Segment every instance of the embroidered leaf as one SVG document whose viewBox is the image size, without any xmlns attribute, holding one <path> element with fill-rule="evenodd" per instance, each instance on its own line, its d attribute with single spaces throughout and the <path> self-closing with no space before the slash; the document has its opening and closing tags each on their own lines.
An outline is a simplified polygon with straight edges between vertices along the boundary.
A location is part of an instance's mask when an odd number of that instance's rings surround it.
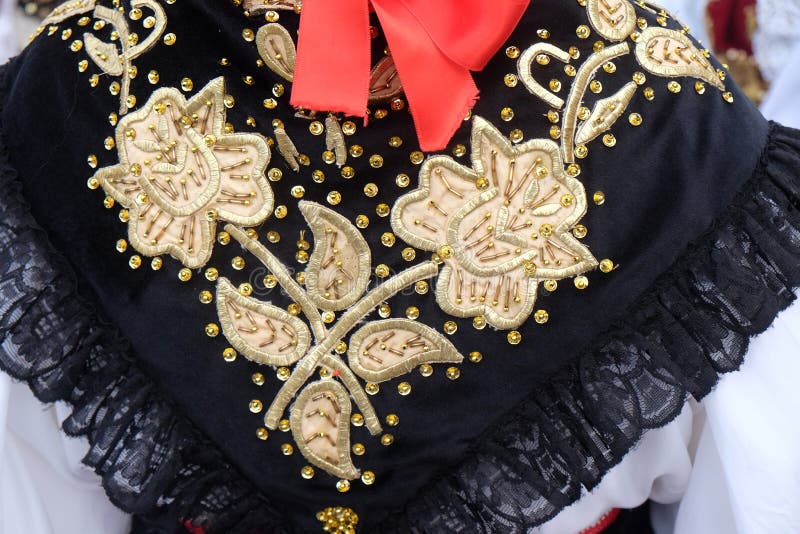
<svg viewBox="0 0 800 534">
<path fill-rule="evenodd" d="M 351 404 L 346 391 L 339 383 L 333 380 L 322 380 L 307 385 L 299 394 L 291 410 L 290 423 L 294 439 L 304 457 L 312 464 L 339 478 L 350 480 L 357 478 L 360 474 L 353 464 L 350 454 L 350 424 Z"/>
<path fill-rule="evenodd" d="M 240 294 L 226 278 L 220 278 L 217 284 L 217 311 L 225 336 L 232 345 L 248 359 L 258 363 L 279 366 L 291 365 L 302 357 L 310 346 L 310 334 L 304 322 L 278 307 Z"/>
<path fill-rule="evenodd" d="M 274 72 L 288 81 L 293 81 L 295 64 L 296 50 L 295 45 L 288 31 L 281 24 L 271 23 L 261 27 L 256 34 L 256 44 L 259 54 L 267 66 Z"/>
<path fill-rule="evenodd" d="M 144 152 L 153 153 L 161 153 L 161 145 L 157 142 L 152 140 L 146 139 L 136 139 L 132 141 L 133 146 Z"/>
<path fill-rule="evenodd" d="M 464 358 L 453 345 L 438 332 L 418 322 L 405 319 L 390 319 L 368 323 L 351 336 L 348 354 L 348 361 L 352 371 L 365 380 L 374 383 L 383 382 L 412 371 L 416 366 L 425 363 L 460 363 Z"/>
<path fill-rule="evenodd" d="M 274 133 L 278 149 L 279 152 L 292 170 L 296 172 L 299 171 L 299 158 L 300 154 L 294 143 L 285 130 L 281 127 L 274 127 Z"/>
<path fill-rule="evenodd" d="M 613 42 L 625 40 L 635 29 L 637 19 L 635 10 L 632 4 L 627 0 L 589 0 L 587 6 L 588 13 L 591 24 L 600 35 Z"/>
<path fill-rule="evenodd" d="M 575 141 L 578 145 L 588 143 L 604 132 L 610 129 L 617 120 L 622 116 L 631 100 L 635 94 L 638 86 L 633 82 L 629 82 L 613 96 L 600 100 L 596 103 L 589 118 L 582 124 L 578 130 Z"/>
<path fill-rule="evenodd" d="M 654 74 L 661 76 L 674 77 L 686 76 L 698 78 L 721 90 L 725 88 L 716 71 L 709 61 L 691 41 L 686 35 L 678 31 L 659 27 L 649 27 L 639 37 L 635 51 L 637 59 L 643 68 Z"/>
<path fill-rule="evenodd" d="M 344 135 L 339 122 L 334 115 L 329 114 L 325 121 L 326 133 L 326 149 L 334 152 L 336 159 L 336 163 L 338 167 L 342 167 L 346 162 L 348 153 Z"/>
<path fill-rule="evenodd" d="M 327 208 L 314 202 L 302 201 L 299 206 L 314 235 L 314 248 L 306 272 L 306 285 L 309 297 L 320 309 L 337 311 L 345 309 L 355 303 L 363 294 L 366 289 L 370 274 L 371 255 L 369 247 L 361 234 L 346 218 Z"/>
<path fill-rule="evenodd" d="M 402 85 L 393 60 L 391 56 L 383 56 L 376 64 L 373 68 L 370 75 L 369 100 L 370 105 L 392 99 L 401 95 L 403 91 Z"/>
<path fill-rule="evenodd" d="M 562 206 L 559 204 L 546 204 L 542 206 L 533 210 L 531 215 L 538 216 L 549 216 L 555 214 Z"/>
<path fill-rule="evenodd" d="M 121 60 L 119 52 L 115 44 L 104 42 L 93 35 L 89 33 L 84 33 L 84 43 L 89 56 L 103 72 L 112 76 L 118 76 L 122 75 L 125 69 Z"/>
</svg>

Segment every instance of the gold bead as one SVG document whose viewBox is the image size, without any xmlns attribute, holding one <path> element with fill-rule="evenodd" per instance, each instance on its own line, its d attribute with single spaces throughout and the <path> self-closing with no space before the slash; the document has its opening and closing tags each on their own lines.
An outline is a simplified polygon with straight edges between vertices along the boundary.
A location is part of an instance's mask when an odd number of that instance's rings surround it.
<svg viewBox="0 0 800 534">
<path fill-rule="evenodd" d="M 407 174 L 401 173 L 396 176 L 396 183 L 399 187 L 403 188 L 407 187 L 410 183 L 410 178 Z"/>
<path fill-rule="evenodd" d="M 107 150 L 112 150 L 115 146 L 115 142 L 113 137 L 110 136 L 105 138 L 104 143 L 104 148 Z"/>
<path fill-rule="evenodd" d="M 210 281 L 215 281 L 218 279 L 219 273 L 217 269 L 213 267 L 210 267 L 206 269 L 205 274 L 205 278 Z"/>
<path fill-rule="evenodd" d="M 304 466 L 301 470 L 301 477 L 308 480 L 309 479 L 313 478 L 315 473 L 314 468 L 311 466 Z"/>
<path fill-rule="evenodd" d="M 432 366 L 428 364 L 423 364 L 419 366 L 419 370 L 420 374 L 424 377 L 429 377 L 433 374 L 433 370 L 434 371 Z"/>
<path fill-rule="evenodd" d="M 288 456 L 293 454 L 294 450 L 292 445 L 287 443 L 285 443 L 281 445 L 281 451 L 283 455 Z"/>
<path fill-rule="evenodd" d="M 616 65 L 612 62 L 608 62 L 604 64 L 603 68 L 606 73 L 612 74 L 617 71 L 616 70 Z"/>
<path fill-rule="evenodd" d="M 514 117 L 514 113 L 513 109 L 509 107 L 506 107 L 501 110 L 500 115 L 500 116 L 502 120 L 507 122 L 513 119 Z"/>
<path fill-rule="evenodd" d="M 588 149 L 586 145 L 580 144 L 582 145 L 578 145 L 575 149 L 575 154 L 579 159 L 583 159 L 587 157 L 588 155 Z"/>
<path fill-rule="evenodd" d="M 362 483 L 366 485 L 370 485 L 374 484 L 376 478 L 374 472 L 370 471 L 364 471 L 361 477 Z"/>
<path fill-rule="evenodd" d="M 586 289 L 588 287 L 589 283 L 588 278 L 584 276 L 577 276 L 574 280 L 574 284 L 577 289 L 582 290 Z"/>
<path fill-rule="evenodd" d="M 326 199 L 329 204 L 333 205 L 337 205 L 341 202 L 342 198 L 341 194 L 337 191 L 330 191 L 327 195 Z"/>
<path fill-rule="evenodd" d="M 514 143 L 518 143 L 522 141 L 524 136 L 522 130 L 518 129 L 514 129 L 509 133 L 509 137 L 512 142 Z"/>
<path fill-rule="evenodd" d="M 305 188 L 300 185 L 296 185 L 291 188 L 291 195 L 295 198 L 299 199 L 304 197 L 305 192 Z"/>
<path fill-rule="evenodd" d="M 98 161 L 97 156 L 94 154 L 90 154 L 87 158 L 87 163 L 89 167 L 93 169 L 97 167 Z"/>
<path fill-rule="evenodd" d="M 429 290 L 429 286 L 428 282 L 424 280 L 421 280 L 415 283 L 415 292 L 418 294 L 423 295 L 427 294 Z"/>
<path fill-rule="evenodd" d="M 419 310 L 416 306 L 411 306 L 406 309 L 405 313 L 407 318 L 413 320 L 417 319 L 419 316 Z"/>
<path fill-rule="evenodd" d="M 407 248 L 404 248 L 401 254 L 404 260 L 407 261 L 412 261 L 414 260 L 416 256 L 416 252 L 413 248 L 409 247 L 405 247 Z"/>
<path fill-rule="evenodd" d="M 163 260 L 159 257 L 154 257 L 151 261 L 151 270 L 156 271 L 160 270 L 163 265 Z"/>
<path fill-rule="evenodd" d="M 120 253 L 124 253 L 127 249 L 128 244 L 126 240 L 124 239 L 119 239 L 116 243 L 116 250 Z"/>
<path fill-rule="evenodd" d="M 261 412 L 263 408 L 263 403 L 259 400 L 255 399 L 250 401 L 249 406 L 249 410 L 253 413 L 259 413 Z"/>
<path fill-rule="evenodd" d="M 118 217 L 121 222 L 126 223 L 129 221 L 130 217 L 130 213 L 128 209 L 121 209 L 119 213 Z"/>
<path fill-rule="evenodd" d="M 252 284 L 248 283 L 243 283 L 238 286 L 238 291 L 241 295 L 245 296 L 249 296 L 253 293 L 253 288 Z"/>
<path fill-rule="evenodd" d="M 637 71 L 632 76 L 632 81 L 638 85 L 642 85 L 647 82 L 646 81 L 646 76 L 643 72 Z"/>
<path fill-rule="evenodd" d="M 418 165 L 422 163 L 424 159 L 424 153 L 420 151 L 413 151 L 410 155 L 410 160 L 413 164 Z"/>
<path fill-rule="evenodd" d="M 349 166 L 346 166 L 341 169 L 340 173 L 343 178 L 348 179 L 352 179 L 355 175 L 355 171 L 353 167 Z"/>
<path fill-rule="evenodd" d="M 572 177 L 576 177 L 580 175 L 581 172 L 581 168 L 578 164 L 572 163 L 567 166 L 567 171 L 568 175 Z"/>
<path fill-rule="evenodd" d="M 244 259 L 240 256 L 235 256 L 231 261 L 231 266 L 236 270 L 243 270 L 245 267 L 246 263 Z"/>
<path fill-rule="evenodd" d="M 733 103 L 734 101 L 734 97 L 732 93 L 730 92 L 723 92 L 722 96 L 725 102 L 729 103 Z"/>
<path fill-rule="evenodd" d="M 638 113 L 632 113 L 629 117 L 629 123 L 634 126 L 639 126 L 641 125 L 643 121 L 642 116 Z"/>
<path fill-rule="evenodd" d="M 485 328 L 487 324 L 486 320 L 484 316 L 477 316 L 473 318 L 472 324 L 475 329 L 480 330 L 484 329 Z"/>
<path fill-rule="evenodd" d="M 309 130 L 312 135 L 320 135 L 325 132 L 324 131 L 324 125 L 319 121 L 312 121 L 309 126 Z"/>
<path fill-rule="evenodd" d="M 175 34 L 173 33 L 168 33 L 164 35 L 163 40 L 164 44 L 168 46 L 170 46 L 174 45 L 177 39 Z"/>
<path fill-rule="evenodd" d="M 508 87 L 515 87 L 518 83 L 518 79 L 516 75 L 511 73 L 509 73 L 504 76 L 503 81 L 504 79 L 504 84 Z"/>
<path fill-rule="evenodd" d="M 515 330 L 511 330 L 507 335 L 508 344 L 515 345 L 519 344 L 522 340 L 522 336 L 520 332 Z"/>
<path fill-rule="evenodd" d="M 587 235 L 588 231 L 588 230 L 584 225 L 578 224 L 573 229 L 573 235 L 577 238 L 581 239 L 585 237 Z"/>
<path fill-rule="evenodd" d="M 399 416 L 395 414 L 388 414 L 385 419 L 387 425 L 393 427 L 395 427 L 399 425 Z"/>
<path fill-rule="evenodd" d="M 291 370 L 287 367 L 280 367 L 276 369 L 276 378 L 281 381 L 285 382 L 286 381 L 290 378 L 291 374 Z"/>
<path fill-rule="evenodd" d="M 114 207 L 115 203 L 115 200 L 110 196 L 106 196 L 103 201 L 103 204 L 106 209 L 110 209 Z"/>
<path fill-rule="evenodd" d="M 374 183 L 367 183 L 364 187 L 363 191 L 366 196 L 370 198 L 374 197 L 378 194 L 379 190 L 378 186 Z"/>
<path fill-rule="evenodd" d="M 394 436 L 391 434 L 387 433 L 382 435 L 380 440 L 382 445 L 387 446 L 391 445 L 394 441 Z"/>
<path fill-rule="evenodd" d="M 218 325 L 214 323 L 208 323 L 205 328 L 205 332 L 208 337 L 216 337 L 220 334 L 219 333 L 220 330 Z"/>
<path fill-rule="evenodd" d="M 381 235 L 381 242 L 384 246 L 388 247 L 392 247 L 395 243 L 396 239 L 394 234 L 390 232 L 386 232 Z"/>
<path fill-rule="evenodd" d="M 258 386 L 263 386 L 265 382 L 265 378 L 263 374 L 259 372 L 258 372 L 251 374 L 251 379 L 254 384 Z"/>
<path fill-rule="evenodd" d="M 593 201 L 594 201 L 596 205 L 600 206 L 604 204 L 605 200 L 605 196 L 603 192 L 602 191 L 598 191 L 593 194 Z"/>
<path fill-rule="evenodd" d="M 374 383 L 366 383 L 364 388 L 367 394 L 372 395 L 374 395 L 378 393 L 380 389 L 378 384 Z"/>
<path fill-rule="evenodd" d="M 226 362 L 230 363 L 236 360 L 237 356 L 237 352 L 234 348 L 229 347 L 223 350 L 223 358 Z"/>
<path fill-rule="evenodd" d="M 550 32 L 546 29 L 538 29 L 537 32 L 537 36 L 542 39 L 548 39 L 550 36 Z"/>
<path fill-rule="evenodd" d="M 572 65 L 565 65 L 564 67 L 564 71 L 566 75 L 572 77 L 576 76 L 577 72 L 576 68 Z"/>
<path fill-rule="evenodd" d="M 534 320 L 539 324 L 544 324 L 548 322 L 549 320 L 549 313 L 545 310 L 537 310 L 534 314 Z"/>
<path fill-rule="evenodd" d="M 352 135 L 356 132 L 356 124 L 352 121 L 345 121 L 342 125 L 342 130 L 344 134 L 349 136 Z"/>
<path fill-rule="evenodd" d="M 561 82 L 557 80 L 554 79 L 549 82 L 549 86 L 552 92 L 558 92 L 561 90 L 562 86 Z"/>
<path fill-rule="evenodd" d="M 84 72 L 88 69 L 89 63 L 88 65 L 88 60 L 81 60 L 78 64 L 78 68 L 79 72 Z"/>
<path fill-rule="evenodd" d="M 381 168 L 383 165 L 384 160 L 382 156 L 377 154 L 373 154 L 375 155 L 370 156 L 369 161 L 371 167 L 374 168 Z"/>
<path fill-rule="evenodd" d="M 392 110 L 396 111 L 400 111 L 404 109 L 405 107 L 405 101 L 400 98 L 396 98 L 391 101 L 390 106 Z"/>
<path fill-rule="evenodd" d="M 385 264 L 379 264 L 375 269 L 375 274 L 380 278 L 385 278 L 390 275 L 390 270 L 388 266 Z"/>
<path fill-rule="evenodd" d="M 508 58 L 514 59 L 518 58 L 520 54 L 520 50 L 518 47 L 514 46 L 510 46 L 506 48 L 506 54 Z"/>
<path fill-rule="evenodd" d="M 694 86 L 695 90 L 697 94 L 702 95 L 705 93 L 706 89 L 705 83 L 701 82 L 702 81 L 697 81 Z"/>
<path fill-rule="evenodd" d="M 482 353 L 477 351 L 474 351 L 469 353 L 469 358 L 470 362 L 475 363 L 479 363 L 482 361 L 483 357 Z"/>
<path fill-rule="evenodd" d="M 605 273 L 609 273 L 615 269 L 615 266 L 613 261 L 609 259 L 602 259 L 599 265 L 601 272 Z"/>
<path fill-rule="evenodd" d="M 543 284 L 544 288 L 549 292 L 553 292 L 557 290 L 558 286 L 558 284 L 556 280 L 547 280 L 543 282 Z"/>
<path fill-rule="evenodd" d="M 576 30 L 576 35 L 581 39 L 588 39 L 591 33 L 590 28 L 586 25 L 580 25 Z"/>
<path fill-rule="evenodd" d="M 188 92 L 193 90 L 193 82 L 190 78 L 186 77 L 185 77 L 181 79 L 180 84 L 181 88 L 184 92 Z"/>
<path fill-rule="evenodd" d="M 598 80 L 593 80 L 590 84 L 589 88 L 593 93 L 597 94 L 601 92 L 603 88 L 602 83 Z"/>
<path fill-rule="evenodd" d="M 480 177 L 476 180 L 475 184 L 477 189 L 480 190 L 484 190 L 488 188 L 490 184 L 488 179 L 484 177 Z"/>
<path fill-rule="evenodd" d="M 460 372 L 459 368 L 455 367 L 449 367 L 446 371 L 446 375 L 448 379 L 453 380 L 457 380 L 460 376 Z"/>
<path fill-rule="evenodd" d="M 398 136 L 391 136 L 388 141 L 389 146 L 395 148 L 402 146 L 403 142 L 402 138 Z"/>
<path fill-rule="evenodd" d="M 296 303 L 292 303 L 287 306 L 287 311 L 290 315 L 294 316 L 298 316 L 302 311 L 302 308 Z M 338 348 L 337 346 L 337 350 L 338 352 Z"/>
<path fill-rule="evenodd" d="M 603 137 L 603 144 L 608 147 L 610 148 L 615 146 L 616 144 L 616 137 L 612 134 L 608 133 L 610 134 L 605 134 Z"/>
<path fill-rule="evenodd" d="M 351 423 L 353 426 L 360 427 L 364 425 L 364 418 L 362 414 L 358 413 L 355 413 L 351 415 Z"/>
<path fill-rule="evenodd" d="M 397 387 L 398 393 L 403 396 L 406 396 L 410 394 L 412 388 L 410 383 L 405 381 L 400 383 L 399 383 Z"/>
<path fill-rule="evenodd" d="M 262 427 L 259 427 L 256 431 L 256 435 L 258 439 L 262 440 L 267 440 L 269 436 L 269 433 L 267 429 Z"/>
<path fill-rule="evenodd" d="M 537 271 L 537 267 L 534 263 L 530 261 L 526 261 L 523 265 L 523 269 L 526 274 L 530 276 L 534 275 Z"/>
<path fill-rule="evenodd" d="M 448 321 L 444 323 L 443 329 L 445 333 L 449 334 L 453 334 L 457 331 L 458 327 L 457 323 L 454 321 Z"/>
<path fill-rule="evenodd" d="M 341 493 L 345 493 L 349 491 L 351 486 L 350 481 L 345 479 L 340 479 L 336 484 L 336 489 Z"/>
<path fill-rule="evenodd" d="M 283 432 L 288 432 L 291 428 L 290 421 L 287 419 L 281 419 L 278 425 L 278 429 Z"/>
<path fill-rule="evenodd" d="M 391 314 L 391 309 L 389 305 L 385 303 L 383 303 L 379 306 L 378 310 L 379 316 L 382 318 L 388 318 Z"/>
<path fill-rule="evenodd" d="M 381 217 L 385 217 L 389 215 L 391 210 L 391 209 L 388 204 L 384 203 L 381 203 L 376 206 L 376 214 Z"/>
<path fill-rule="evenodd" d="M 357 456 L 362 456 L 365 452 L 365 447 L 363 444 L 359 443 L 354 443 L 352 447 L 353 454 Z"/>
<path fill-rule="evenodd" d="M 183 268 L 179 270 L 178 276 L 179 280 L 183 282 L 186 282 L 192 279 L 192 271 L 187 268 Z"/>
<path fill-rule="evenodd" d="M 644 95 L 646 99 L 646 100 L 650 101 L 654 100 L 655 96 L 655 91 L 651 88 L 649 87 L 644 89 Z"/>
<path fill-rule="evenodd" d="M 245 28 L 242 32 L 242 36 L 244 40 L 248 42 L 252 42 L 255 38 L 255 34 L 252 29 L 249 28 Z"/>
<path fill-rule="evenodd" d="M 549 64 L 550 62 L 550 58 L 551 57 L 546 54 L 538 54 L 535 58 L 536 62 L 540 65 L 544 66 Z"/>
<path fill-rule="evenodd" d="M 680 92 L 682 88 L 680 84 L 676 81 L 670 81 L 667 86 L 669 91 L 676 94 Z"/>
<path fill-rule="evenodd" d="M 550 223 L 546 223 L 541 225 L 539 229 L 539 233 L 544 237 L 550 237 L 553 233 L 553 227 Z"/>
</svg>

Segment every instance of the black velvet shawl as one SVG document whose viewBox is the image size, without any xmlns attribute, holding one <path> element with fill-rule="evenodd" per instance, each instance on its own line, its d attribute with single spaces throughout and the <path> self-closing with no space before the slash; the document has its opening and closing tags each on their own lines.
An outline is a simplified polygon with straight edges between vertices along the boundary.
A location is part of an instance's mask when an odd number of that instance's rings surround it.
<svg viewBox="0 0 800 534">
<path fill-rule="evenodd" d="M 426 294 L 405 290 L 387 301 L 396 318 L 415 305 L 421 322 L 441 332 L 445 321 L 456 321 L 457 331 L 445 336 L 461 354 L 482 353 L 480 364 L 464 360 L 457 380 L 449 380 L 441 363 L 427 379 L 415 371 L 385 383 L 370 400 L 379 416 L 399 415 L 392 446 L 384 446 L 362 426 L 351 426 L 351 441 L 367 446 L 355 464 L 377 474 L 372 486 L 354 479 L 347 493 L 336 491 L 336 479 L 319 468 L 309 481 L 299 475 L 308 461 L 297 451 L 284 457 L 281 444 L 293 444 L 292 434 L 270 429 L 267 441 L 255 437 L 265 415 L 247 409 L 254 398 L 268 406 L 282 385 L 271 368 L 240 357 L 232 364 L 223 360 L 226 336 L 207 337 L 206 324 L 218 322 L 216 307 L 199 302 L 198 293 L 216 287 L 197 268 L 188 282 L 179 281 L 180 262 L 165 255 L 162 270 L 128 268 L 133 246 L 121 255 L 114 246 L 128 231 L 114 209 L 104 207 L 102 190 L 87 189 L 87 155 L 96 155 L 98 169 L 118 163 L 118 151 L 103 146 L 115 129 L 107 118 L 120 107 L 108 84 L 121 78 L 101 71 L 91 59 L 85 72 L 86 46 L 69 47 L 87 31 L 112 44 L 110 25 L 95 30 L 92 10 L 43 26 L 43 31 L 4 71 L 2 121 L 3 150 L 0 249 L 2 368 L 28 382 L 42 400 L 67 399 L 76 407 L 64 430 L 88 436 L 93 448 L 85 460 L 101 474 L 112 501 L 137 516 L 141 531 L 168 532 L 199 528 L 204 532 L 309 532 L 321 527 L 315 514 L 330 506 L 354 509 L 362 532 L 521 532 L 550 518 L 590 488 L 635 445 L 644 430 L 666 424 L 676 416 L 687 396 L 704 397 L 722 373 L 739 368 L 749 337 L 763 330 L 794 297 L 791 290 L 800 282 L 800 219 L 799 206 L 800 133 L 768 124 L 729 79 L 723 92 L 709 83 L 697 91 L 694 76 L 664 77 L 649 73 L 612 130 L 615 142 L 592 141 L 578 177 L 588 194 L 585 244 L 597 260 L 608 258 L 620 266 L 610 273 L 588 272 L 589 288 L 579 291 L 568 277 L 551 293 L 540 286 L 536 309 L 548 310 L 546 325 L 529 319 L 517 328 L 523 342 L 509 345 L 507 330 L 474 329 L 470 318 L 450 317 L 436 302 L 433 279 Z M 174 45 L 162 42 L 132 61 L 138 70 L 129 87 L 139 110 L 156 87 L 180 87 L 183 77 L 194 81 L 187 99 L 219 75 L 236 101 L 225 119 L 239 132 L 272 136 L 275 118 L 312 163 L 294 172 L 273 145 L 269 168 L 281 169 L 282 180 L 270 182 L 276 204 L 289 207 L 286 218 L 270 217 L 255 229 L 270 251 L 295 272 L 306 268 L 295 260 L 300 230 L 314 244 L 291 188 L 302 185 L 305 199 L 331 208 L 351 221 L 365 213 L 371 221 L 361 232 L 372 251 L 372 268 L 384 263 L 393 274 L 431 258 L 418 248 L 414 262 L 403 260 L 400 236 L 392 247 L 380 245 L 391 219 L 375 214 L 378 202 L 390 205 L 416 186 L 420 167 L 409 159 L 417 144 L 410 115 L 403 109 L 359 127 L 346 143 L 362 145 L 364 156 L 347 158 L 356 176 L 344 180 L 336 166 L 323 163 L 324 138 L 309 134 L 309 119 L 296 117 L 287 100 L 292 85 L 258 63 L 258 50 L 242 33 L 266 24 L 263 17 L 246 17 L 239 6 L 208 0 L 179 0 L 162 4 Z M 503 78 L 518 69 L 503 49 L 475 79 L 482 93 L 472 115 L 485 118 L 505 135 L 519 128 L 526 139 L 550 139 L 549 105 L 528 92 L 521 81 L 509 88 Z M 588 40 L 576 37 L 576 27 L 589 24 L 586 9 L 575 2 L 536 0 L 507 43 L 524 51 L 549 31 L 548 44 L 579 50 L 578 66 L 606 41 L 592 29 Z M 253 282 L 256 298 L 285 308 L 292 301 L 284 292 L 264 287 L 261 264 L 235 241 L 216 245 L 209 263 L 235 284 Z M 615 93 L 643 69 L 632 53 L 612 60 L 616 69 L 599 70 L 602 93 L 586 92 L 585 107 Z M 535 66 L 538 80 L 561 79 L 563 99 L 572 80 L 560 61 Z M 660 28 L 658 10 L 635 7 L 642 26 Z M 465 121 L 445 153 L 469 142 L 473 121 Z M 280 23 L 296 36 L 298 15 L 280 10 Z M 126 20 L 142 41 L 148 33 L 139 20 Z M 407 189 L 395 184 L 399 172 L 412 177 Z M 326 200 L 335 189 L 344 200 L 333 207 Z M 384 156 L 380 169 L 369 165 L 371 153 Z M 230 267 L 235 255 L 246 259 L 245 270 Z M 411 384 L 410 396 L 396 393 L 400 381 Z M 640 127 L 628 123 L 631 112 L 643 116 Z M 377 196 L 365 196 L 364 185 L 377 184 Z M 271 94 L 275 83 L 286 86 L 282 97 Z M 500 119 L 503 108 L 513 108 L 513 120 Z M 402 137 L 402 147 L 389 147 L 390 136 Z M 266 376 L 263 386 L 250 379 L 258 371 Z M 268 231 L 279 232 L 280 242 L 268 243 Z M 680 31 L 680 23 L 666 17 L 665 26 Z M 385 45 L 378 37 L 373 52 L 378 58 Z M 160 73 L 156 86 L 147 79 L 151 69 Z M 313 170 L 325 171 L 323 183 L 313 180 Z M 606 197 L 602 206 L 592 201 L 598 190 Z M 269 97 L 278 101 L 274 110 L 262 104 Z M 468 168 L 470 155 L 453 158 Z M 370 288 L 383 281 L 372 273 Z"/>
</svg>

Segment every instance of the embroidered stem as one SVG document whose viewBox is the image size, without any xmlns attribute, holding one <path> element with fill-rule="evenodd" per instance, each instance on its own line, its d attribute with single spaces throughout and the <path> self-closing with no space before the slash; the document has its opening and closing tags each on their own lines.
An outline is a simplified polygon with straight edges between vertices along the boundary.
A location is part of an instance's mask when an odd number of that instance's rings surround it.
<svg viewBox="0 0 800 534">
<path fill-rule="evenodd" d="M 373 436 L 380 433 L 382 429 L 379 419 L 366 394 L 355 375 L 348 366 L 339 358 L 330 354 L 325 354 L 322 359 L 322 364 L 339 372 L 339 378 L 349 391 L 360 410 L 364 418 L 365 425 Z"/>
<path fill-rule="evenodd" d="M 304 290 L 299 286 L 285 269 L 279 259 L 258 241 L 250 238 L 244 231 L 232 224 L 226 224 L 225 229 L 230 235 L 264 264 L 275 276 L 278 282 L 295 302 L 300 306 L 309 322 L 317 344 L 327 338 L 327 332 L 318 309 L 310 300 Z"/>
<path fill-rule="evenodd" d="M 280 417 L 297 392 L 312 374 L 324 356 L 332 351 L 334 347 L 352 328 L 378 305 L 406 287 L 418 281 L 433 277 L 438 271 L 438 267 L 434 262 L 429 261 L 410 268 L 396 275 L 370 292 L 355 305 L 347 311 L 330 331 L 327 338 L 318 343 L 295 367 L 290 378 L 284 384 L 269 409 L 265 417 L 265 427 L 272 429 L 276 428 Z"/>
</svg>

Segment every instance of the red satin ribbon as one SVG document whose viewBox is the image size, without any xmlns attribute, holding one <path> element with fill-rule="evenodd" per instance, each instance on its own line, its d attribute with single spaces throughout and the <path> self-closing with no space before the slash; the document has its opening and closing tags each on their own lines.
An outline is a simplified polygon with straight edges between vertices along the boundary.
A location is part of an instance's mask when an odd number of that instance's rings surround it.
<svg viewBox="0 0 800 534">
<path fill-rule="evenodd" d="M 380 20 L 413 117 L 421 150 L 428 151 L 443 150 L 478 97 L 478 90 L 469 71 L 480 71 L 510 35 L 529 4 L 527 0 L 303 0 L 291 104 L 308 110 L 342 112 L 348 115 L 366 117 L 370 75 L 370 46 L 369 15 L 370 3 Z"/>
</svg>

